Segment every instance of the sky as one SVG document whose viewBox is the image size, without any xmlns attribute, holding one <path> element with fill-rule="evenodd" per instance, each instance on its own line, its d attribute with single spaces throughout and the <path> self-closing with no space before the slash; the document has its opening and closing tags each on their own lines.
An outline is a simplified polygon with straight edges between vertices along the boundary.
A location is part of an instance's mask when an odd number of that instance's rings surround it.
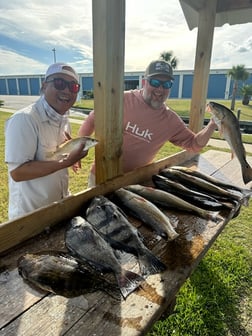
<svg viewBox="0 0 252 336">
<path fill-rule="evenodd" d="M 73 0 L 69 1 L 55 0 L 13 0 L 9 1 L 0 0 L 0 75 L 21 75 L 44 74 L 48 66 L 55 60 L 65 62 L 73 66 L 78 73 L 93 73 L 92 26 L 92 0 Z M 125 61 L 124 68 L 125 72 L 132 71 L 144 71 L 149 62 L 160 57 L 161 52 L 171 51 L 178 61 L 177 70 L 193 70 L 194 66 L 197 36 L 197 28 L 190 31 L 178 0 L 126 0 L 125 35 Z M 252 68 L 252 23 L 233 25 L 224 24 L 224 26 L 215 28 L 212 55 L 210 69 L 229 69 L 239 64 L 243 64 L 247 68 Z"/>
</svg>

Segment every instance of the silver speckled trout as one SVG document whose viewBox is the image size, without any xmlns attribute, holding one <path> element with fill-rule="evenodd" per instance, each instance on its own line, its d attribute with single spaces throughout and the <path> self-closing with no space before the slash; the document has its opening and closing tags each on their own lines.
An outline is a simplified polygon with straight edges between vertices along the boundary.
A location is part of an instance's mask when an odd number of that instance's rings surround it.
<svg viewBox="0 0 252 336">
<path fill-rule="evenodd" d="M 99 142 L 95 139 L 90 137 L 84 136 L 82 137 L 77 137 L 66 141 L 58 147 L 55 151 L 49 152 L 46 153 L 46 158 L 49 158 L 53 160 L 57 160 L 63 158 L 68 155 L 72 151 L 78 148 L 81 144 L 85 144 L 83 151 L 85 151 L 94 146 Z"/>
<path fill-rule="evenodd" d="M 252 180 L 252 169 L 246 159 L 246 154 L 245 149 L 243 144 L 238 120 L 232 111 L 223 105 L 219 104 L 215 102 L 208 102 L 206 111 L 209 112 L 213 115 L 213 118 L 218 127 L 219 131 L 227 141 L 231 149 L 233 154 L 235 154 L 240 163 L 242 171 L 243 180 L 245 184 L 246 184 Z"/>
<path fill-rule="evenodd" d="M 126 207 L 130 212 L 133 216 L 139 219 L 144 223 L 149 226 L 159 235 L 163 238 L 173 240 L 179 236 L 179 235 L 175 230 L 171 224 L 169 218 L 154 204 L 143 197 L 123 188 L 120 188 L 113 193 L 119 198 L 122 205 Z"/>
</svg>

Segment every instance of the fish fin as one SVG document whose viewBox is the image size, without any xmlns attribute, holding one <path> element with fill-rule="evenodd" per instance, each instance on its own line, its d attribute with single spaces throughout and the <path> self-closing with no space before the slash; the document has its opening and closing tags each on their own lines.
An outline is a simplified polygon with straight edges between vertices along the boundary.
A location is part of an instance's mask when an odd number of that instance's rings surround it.
<svg viewBox="0 0 252 336">
<path fill-rule="evenodd" d="M 67 156 L 70 154 L 66 153 L 59 154 L 56 152 L 47 152 L 45 155 L 46 159 L 57 160 L 61 160 L 67 158 Z"/>
<path fill-rule="evenodd" d="M 144 254 L 140 256 L 139 257 L 141 273 L 146 276 L 153 274 L 156 274 L 165 271 L 167 267 L 166 266 L 163 262 L 162 262 L 154 255 L 149 251 L 147 249 Z"/>
<path fill-rule="evenodd" d="M 122 295 L 125 300 L 126 298 L 126 297 L 140 286 L 140 285 L 144 280 L 144 278 L 136 273 L 134 273 L 134 272 L 122 269 L 121 273 L 116 275 L 117 281 Z"/>
<path fill-rule="evenodd" d="M 209 217 L 208 219 L 213 221 L 214 222 L 218 222 L 219 218 L 219 211 L 208 211 L 208 215 Z"/>
</svg>

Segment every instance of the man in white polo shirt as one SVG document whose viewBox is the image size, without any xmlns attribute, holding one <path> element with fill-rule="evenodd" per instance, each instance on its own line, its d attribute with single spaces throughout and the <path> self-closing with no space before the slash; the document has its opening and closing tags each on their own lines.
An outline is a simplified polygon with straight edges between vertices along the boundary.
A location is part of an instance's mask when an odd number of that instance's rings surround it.
<svg viewBox="0 0 252 336">
<path fill-rule="evenodd" d="M 78 75 L 73 68 L 66 64 L 62 63 L 54 63 L 47 70 L 41 90 L 41 97 L 33 104 L 17 112 L 6 122 L 5 135 L 6 140 L 5 147 L 5 160 L 8 165 L 9 181 L 9 220 L 21 216 L 38 208 L 59 200 L 68 195 L 68 167 L 72 166 L 82 158 L 87 155 L 87 151 L 83 151 L 85 144 L 80 145 L 80 147 L 72 152 L 63 160 L 57 160 L 47 159 L 46 153 L 54 151 L 61 144 L 65 141 L 67 136 L 70 132 L 70 126 L 68 118 L 69 110 L 76 100 L 80 88 Z"/>
</svg>

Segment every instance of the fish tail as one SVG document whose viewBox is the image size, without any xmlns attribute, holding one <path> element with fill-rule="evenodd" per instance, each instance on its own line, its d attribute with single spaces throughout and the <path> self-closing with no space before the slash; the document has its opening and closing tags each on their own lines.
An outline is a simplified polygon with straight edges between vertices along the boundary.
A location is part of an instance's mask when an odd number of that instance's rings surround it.
<svg viewBox="0 0 252 336">
<path fill-rule="evenodd" d="M 120 274 L 117 274 L 116 276 L 119 288 L 124 299 L 126 299 L 126 297 L 140 286 L 140 285 L 144 280 L 145 279 L 141 276 L 131 271 L 126 270 L 122 269 Z"/>
<path fill-rule="evenodd" d="M 213 222 L 217 222 L 219 218 L 218 215 L 219 215 L 219 211 L 206 211 L 204 217 L 204 218 L 208 220 L 212 220 Z"/>
<path fill-rule="evenodd" d="M 104 292 L 105 292 L 110 296 L 115 299 L 119 301 L 120 299 L 120 302 L 122 297 L 121 292 L 116 284 L 112 284 L 107 282 L 105 283 L 106 285 L 102 287 L 104 288 L 102 288 Z"/>
<path fill-rule="evenodd" d="M 141 273 L 146 276 L 153 274 L 156 274 L 165 271 L 167 267 L 166 266 L 163 262 L 160 261 L 157 257 L 153 255 L 150 251 L 146 250 L 144 254 L 140 256 L 139 255 Z"/>
<path fill-rule="evenodd" d="M 245 184 L 249 183 L 252 179 L 252 169 L 248 163 L 245 168 L 242 169 L 242 173 L 244 184 Z"/>
<path fill-rule="evenodd" d="M 168 237 L 171 239 L 169 240 L 173 240 L 176 239 L 179 235 L 173 228 L 171 229 L 170 229 Z"/>
</svg>

